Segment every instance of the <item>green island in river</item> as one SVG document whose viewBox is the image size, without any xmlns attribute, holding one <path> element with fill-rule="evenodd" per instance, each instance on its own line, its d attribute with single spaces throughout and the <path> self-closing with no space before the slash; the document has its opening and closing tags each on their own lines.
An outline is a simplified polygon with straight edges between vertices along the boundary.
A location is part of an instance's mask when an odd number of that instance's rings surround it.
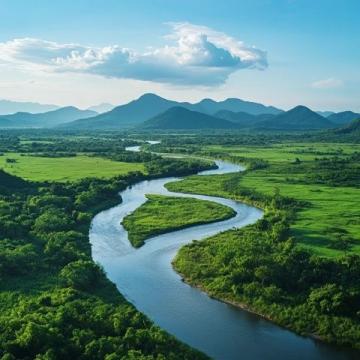
<svg viewBox="0 0 360 360">
<path fill-rule="evenodd" d="M 131 214 L 124 218 L 122 224 L 128 232 L 129 240 L 135 248 L 143 245 L 145 240 L 153 236 L 185 228 L 191 226 L 220 221 L 235 216 L 235 211 L 229 207 L 209 201 L 192 198 L 178 197 L 146 194 L 148 200 Z"/>
</svg>

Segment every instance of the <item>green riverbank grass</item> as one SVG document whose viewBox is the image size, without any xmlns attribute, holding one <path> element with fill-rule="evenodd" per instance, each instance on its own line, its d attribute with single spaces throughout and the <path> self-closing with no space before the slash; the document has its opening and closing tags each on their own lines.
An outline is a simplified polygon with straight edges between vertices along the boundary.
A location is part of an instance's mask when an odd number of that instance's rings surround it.
<svg viewBox="0 0 360 360">
<path fill-rule="evenodd" d="M 131 214 L 124 218 L 123 223 L 124 228 L 128 231 L 130 241 L 134 247 L 139 247 L 143 245 L 145 240 L 153 236 L 195 225 L 209 223 L 227 219 L 236 215 L 235 211 L 226 206 L 212 202 L 191 198 L 172 197 L 159 195 L 147 195 L 148 201 L 137 209 Z"/>
<path fill-rule="evenodd" d="M 145 172 L 144 164 L 138 163 L 133 163 L 119 162 L 97 157 L 90 157 L 82 155 L 71 157 L 52 158 L 50 157 L 22 156 L 18 153 L 11 153 L 0 156 L 0 168 L 13 175 L 32 181 L 75 181 L 86 177 L 109 178 L 119 175 L 125 175 L 133 171 L 138 171 Z M 12 159 L 16 162 L 9 163 L 6 159 Z"/>
<path fill-rule="evenodd" d="M 238 157 L 244 158 L 248 157 L 265 159 L 269 162 L 269 166 L 263 169 L 251 170 L 241 174 L 232 174 L 205 177 L 195 176 L 189 177 L 182 181 L 168 184 L 167 188 L 172 191 L 230 197 L 234 197 L 224 185 L 232 179 L 236 178 L 235 183 L 238 188 L 250 192 L 254 192 L 268 196 L 272 196 L 276 190 L 282 195 L 307 203 L 297 214 L 296 218 L 291 225 L 291 231 L 299 245 L 310 250 L 319 255 L 332 257 L 344 255 L 344 251 L 337 249 L 333 245 L 339 235 L 339 230 L 344 231 L 351 240 L 351 246 L 346 251 L 360 254 L 360 191 L 358 187 L 350 186 L 332 186 L 316 183 L 317 171 L 314 167 L 316 157 L 331 157 L 336 155 L 325 155 L 337 153 L 348 156 L 360 148 L 349 144 L 299 144 L 293 145 L 282 144 L 263 148 L 248 146 L 217 146 L 207 147 L 206 152 L 210 149 L 224 156 L 232 156 L 234 161 Z M 310 181 L 306 177 L 313 174 L 315 178 Z M 298 157 L 301 163 L 295 165 L 294 161 Z"/>
<path fill-rule="evenodd" d="M 259 158 L 273 162 L 286 162 L 293 161 L 297 157 L 304 161 L 314 160 L 316 157 L 325 156 L 331 156 L 336 155 L 341 156 L 351 154 L 355 152 L 360 152 L 360 144 L 340 143 L 288 143 L 284 142 L 279 144 L 267 145 L 262 146 L 256 145 L 252 146 L 248 145 L 238 146 L 230 146 L 218 145 L 204 146 L 203 150 L 207 152 L 222 154 L 226 156 L 235 156 L 251 158 Z"/>
</svg>

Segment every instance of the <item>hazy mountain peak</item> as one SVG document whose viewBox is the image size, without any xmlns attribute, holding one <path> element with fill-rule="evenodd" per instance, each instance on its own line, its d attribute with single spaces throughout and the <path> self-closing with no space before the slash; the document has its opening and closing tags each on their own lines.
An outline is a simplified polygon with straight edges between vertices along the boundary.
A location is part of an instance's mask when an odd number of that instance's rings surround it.
<svg viewBox="0 0 360 360">
<path fill-rule="evenodd" d="M 11 100 L 0 99 L 0 115 L 12 114 L 20 112 L 29 113 L 42 113 L 57 109 L 60 107 L 56 105 L 47 104 L 43 104 L 32 102 L 13 101 Z"/>
<path fill-rule="evenodd" d="M 115 108 L 115 105 L 108 103 L 100 103 L 102 104 L 95 105 L 88 108 L 87 110 L 94 111 L 100 114 L 100 113 L 104 113 L 110 111 Z"/>
<path fill-rule="evenodd" d="M 70 122 L 80 119 L 85 118 L 89 118 L 93 116 L 97 115 L 97 113 L 93 111 L 87 110 L 81 110 L 73 106 L 68 106 L 43 113 L 39 113 L 35 114 L 26 112 L 18 112 L 14 114 L 0 116 L 0 126 L 5 127 L 18 128 L 31 127 L 36 128 L 51 127 Z"/>
</svg>

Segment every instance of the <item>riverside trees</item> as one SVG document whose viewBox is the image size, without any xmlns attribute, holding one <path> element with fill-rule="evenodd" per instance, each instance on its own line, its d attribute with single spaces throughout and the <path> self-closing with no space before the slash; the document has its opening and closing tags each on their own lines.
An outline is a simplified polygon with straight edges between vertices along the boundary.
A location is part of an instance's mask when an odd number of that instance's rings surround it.
<svg viewBox="0 0 360 360">
<path fill-rule="evenodd" d="M 116 193 L 128 185 L 144 178 L 144 173 L 135 173 L 106 180 L 96 179 L 86 179 L 73 183 L 30 183 L 0 170 L 0 359 L 128 359 L 132 358 L 146 359 L 204 359 L 203 355 L 178 342 L 175 338 L 167 334 L 141 314 L 120 295 L 114 285 L 107 280 L 101 268 L 92 261 L 87 234 L 90 221 L 95 213 L 120 201 Z"/>
</svg>

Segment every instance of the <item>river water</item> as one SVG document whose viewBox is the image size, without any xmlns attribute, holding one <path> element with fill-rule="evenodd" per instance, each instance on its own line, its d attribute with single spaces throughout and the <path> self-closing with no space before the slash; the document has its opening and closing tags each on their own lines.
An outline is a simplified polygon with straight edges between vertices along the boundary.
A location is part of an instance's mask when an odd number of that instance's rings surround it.
<svg viewBox="0 0 360 360">
<path fill-rule="evenodd" d="M 255 315 L 213 299 L 201 291 L 182 282 L 180 276 L 172 269 L 171 262 L 179 248 L 195 239 L 200 240 L 220 232 L 236 227 L 242 227 L 255 222 L 262 217 L 262 211 L 250 206 L 224 198 L 168 192 L 163 185 L 168 182 L 179 180 L 179 178 L 164 178 L 147 181 L 143 181 L 128 188 L 120 193 L 123 200 L 121 204 L 98 214 L 94 218 L 89 232 L 93 259 L 102 265 L 108 277 L 125 297 L 129 301 L 158 325 L 184 342 L 202 351 L 215 359 L 228 360 L 258 360 L 299 359 L 318 360 L 359 359 L 355 353 L 324 344 L 295 334 Z M 127 233 L 120 223 L 125 216 L 132 212 L 146 201 L 145 194 L 160 194 L 209 200 L 232 207 L 238 214 L 233 218 L 215 223 L 196 226 L 151 238 L 139 249 L 134 249 L 129 243 Z M 203 172 L 199 175 L 211 175 L 228 173 L 244 170 L 241 166 L 222 161 L 217 161 L 218 169 Z M 134 152 L 139 149 L 131 148 Z"/>
</svg>

